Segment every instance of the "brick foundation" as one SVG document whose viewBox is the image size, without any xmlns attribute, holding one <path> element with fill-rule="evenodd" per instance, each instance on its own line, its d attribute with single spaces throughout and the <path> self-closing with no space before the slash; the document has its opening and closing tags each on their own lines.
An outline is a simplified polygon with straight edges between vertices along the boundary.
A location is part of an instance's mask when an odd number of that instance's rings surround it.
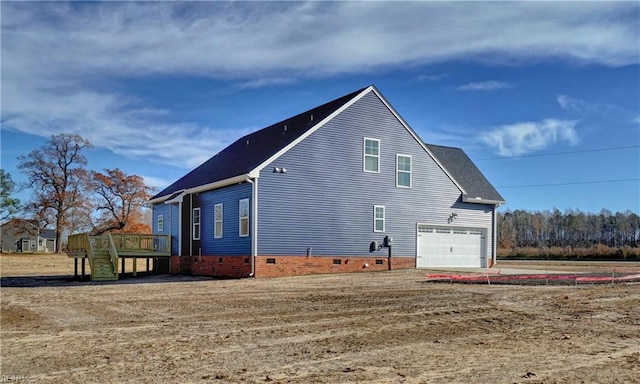
<svg viewBox="0 0 640 384">
<path fill-rule="evenodd" d="M 249 277 L 251 272 L 251 260 L 250 256 L 171 256 L 171 273 L 185 275 L 236 278 Z"/>
<path fill-rule="evenodd" d="M 343 273 L 360 272 L 383 271 L 389 270 L 387 257 L 366 257 L 312 256 L 257 256 L 255 269 L 257 278 L 317 274 Z M 408 269 L 415 268 L 415 258 L 405 257 L 392 257 L 392 269 Z"/>
<path fill-rule="evenodd" d="M 385 271 L 389 269 L 387 257 L 373 257 L 305 256 L 258 256 L 255 260 L 255 276 L 260 278 L 316 274 L 345 273 L 358 272 Z M 172 256 L 170 262 L 170 272 L 174 274 L 234 278 L 250 277 L 251 271 L 251 256 Z M 415 268 L 415 258 L 407 257 L 392 257 L 392 269 L 410 269 Z"/>
</svg>

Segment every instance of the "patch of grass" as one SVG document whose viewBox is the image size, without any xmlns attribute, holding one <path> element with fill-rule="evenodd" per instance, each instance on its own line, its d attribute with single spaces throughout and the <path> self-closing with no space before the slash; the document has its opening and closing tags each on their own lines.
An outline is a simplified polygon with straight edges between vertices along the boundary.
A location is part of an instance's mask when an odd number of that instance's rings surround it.
<svg viewBox="0 0 640 384">
<path fill-rule="evenodd" d="M 528 247 L 505 249 L 502 248 L 497 250 L 497 258 L 503 260 L 569 260 L 592 261 L 640 261 L 640 248 L 627 246 L 621 247 L 608 247 L 601 244 L 598 244 L 588 248 L 558 247 L 541 247 L 543 248 Z"/>
</svg>

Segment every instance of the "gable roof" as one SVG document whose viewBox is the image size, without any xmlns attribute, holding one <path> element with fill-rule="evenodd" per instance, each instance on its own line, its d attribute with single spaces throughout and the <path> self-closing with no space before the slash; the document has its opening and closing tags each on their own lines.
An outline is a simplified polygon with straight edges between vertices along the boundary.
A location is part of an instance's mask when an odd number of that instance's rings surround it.
<svg viewBox="0 0 640 384">
<path fill-rule="evenodd" d="M 429 144 L 424 143 L 430 151 L 435 156 L 451 175 L 464 189 L 463 201 L 473 203 L 481 203 L 500 204 L 505 203 L 504 199 L 471 160 L 462 149 L 458 148 Z"/>
<path fill-rule="evenodd" d="M 175 198 L 182 191 L 204 185 L 213 184 L 248 174 L 299 138 L 364 91 L 369 87 L 354 92 L 307 111 L 242 137 L 184 176 L 151 198 L 151 202 L 162 200 L 166 197 Z"/>
<path fill-rule="evenodd" d="M 374 92 L 389 110 L 433 159 L 461 191 L 463 201 L 471 203 L 490 204 L 501 204 L 505 202 L 502 197 L 461 149 L 424 143 L 413 130 L 377 90 L 375 86 L 371 85 L 309 110 L 242 137 L 150 199 L 151 203 L 165 202 L 170 203 L 180 201 L 185 193 L 192 193 L 242 182 L 251 177 L 256 177 L 263 168 L 292 147 L 319 128 L 332 118 L 368 92 Z"/>
</svg>

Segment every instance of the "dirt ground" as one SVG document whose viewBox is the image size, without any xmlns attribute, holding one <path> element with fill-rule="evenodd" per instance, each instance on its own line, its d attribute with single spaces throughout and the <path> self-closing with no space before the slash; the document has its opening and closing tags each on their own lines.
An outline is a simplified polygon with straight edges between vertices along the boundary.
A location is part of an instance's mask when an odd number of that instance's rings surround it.
<svg viewBox="0 0 640 384">
<path fill-rule="evenodd" d="M 577 383 L 640 383 L 640 284 L 558 286 L 473 285 L 424 282 L 425 270 L 410 270 L 340 275 L 321 275 L 271 279 L 219 280 L 179 276 L 151 276 L 108 283 L 77 282 L 65 277 L 73 272 L 73 260 L 59 256 L 0 256 L 2 280 L 0 318 L 1 351 L 0 382 L 85 383 Z"/>
</svg>

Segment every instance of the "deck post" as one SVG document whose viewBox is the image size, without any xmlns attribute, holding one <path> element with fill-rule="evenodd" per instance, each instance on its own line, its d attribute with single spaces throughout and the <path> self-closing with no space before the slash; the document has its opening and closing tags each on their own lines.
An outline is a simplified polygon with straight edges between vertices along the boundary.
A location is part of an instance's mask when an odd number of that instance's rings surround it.
<svg viewBox="0 0 640 384">
<path fill-rule="evenodd" d="M 82 257 L 81 275 L 81 280 L 84 281 L 85 279 L 85 257 Z"/>
<path fill-rule="evenodd" d="M 146 260 L 146 272 L 149 272 L 150 260 L 151 259 L 147 257 Z"/>
<path fill-rule="evenodd" d="M 124 277 L 125 271 L 125 259 L 123 256 L 121 259 L 121 277 Z"/>
<path fill-rule="evenodd" d="M 133 257 L 135 258 L 132 258 L 133 264 L 133 276 L 136 277 L 137 275 L 137 258 Z"/>
<path fill-rule="evenodd" d="M 78 275 L 78 260 L 76 256 L 74 259 L 74 279 L 77 279 Z"/>
</svg>

